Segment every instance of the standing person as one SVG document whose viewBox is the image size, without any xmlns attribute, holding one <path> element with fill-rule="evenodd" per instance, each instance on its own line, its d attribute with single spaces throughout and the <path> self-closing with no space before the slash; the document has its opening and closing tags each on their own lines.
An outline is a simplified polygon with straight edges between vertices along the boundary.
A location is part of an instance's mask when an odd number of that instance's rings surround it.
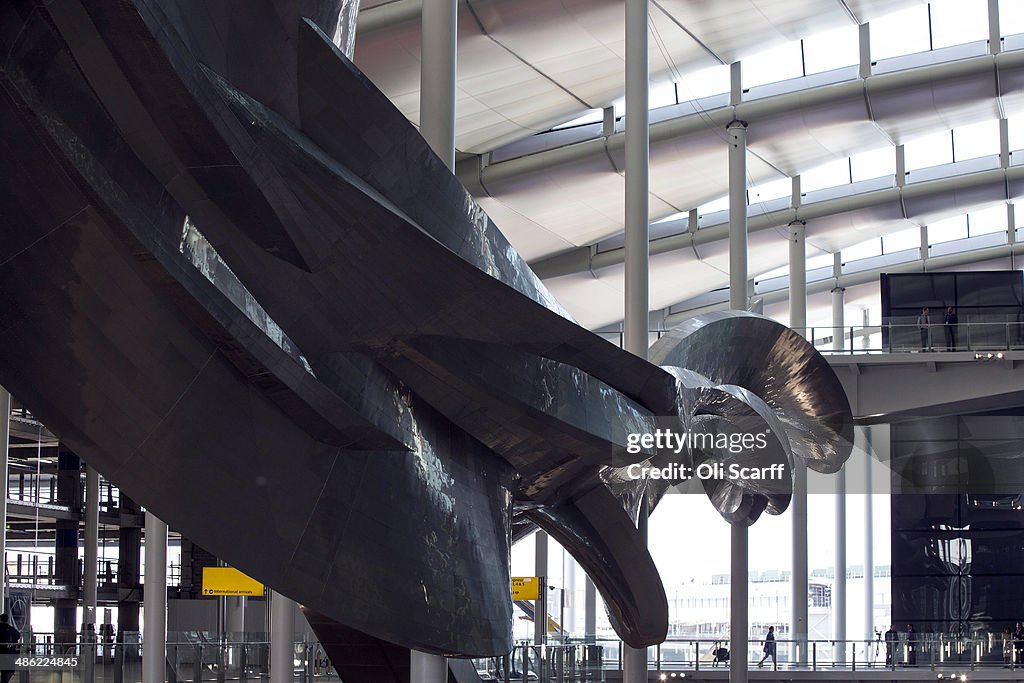
<svg viewBox="0 0 1024 683">
<path fill-rule="evenodd" d="M 954 308 L 951 306 L 946 309 L 944 320 L 944 329 L 947 351 L 955 351 L 957 344 L 957 338 L 956 340 L 958 319 Z"/>
<path fill-rule="evenodd" d="M 14 674 L 13 665 L 14 656 L 19 653 L 19 643 L 21 638 L 21 634 L 15 627 L 10 624 L 10 619 L 8 613 L 4 613 L 0 615 L 0 654 L 8 661 L 4 662 L 5 667 L 0 673 L 0 683 L 9 683 Z"/>
<path fill-rule="evenodd" d="M 1011 630 L 1008 626 L 1004 628 L 1002 635 L 1003 646 L 1004 666 L 1009 669 L 1012 661 L 1012 634 Z"/>
<path fill-rule="evenodd" d="M 1013 660 L 1012 665 L 1015 667 L 1021 665 L 1024 660 L 1024 624 L 1018 621 L 1012 634 L 1013 642 Z"/>
<path fill-rule="evenodd" d="M 907 664 L 910 666 L 916 666 L 916 640 L 917 642 L 916 633 L 913 624 L 908 624 L 907 629 Z"/>
<path fill-rule="evenodd" d="M 929 341 L 930 325 L 929 309 L 927 307 L 923 307 L 920 314 L 917 319 L 917 324 L 919 331 L 922 351 L 927 351 L 930 347 Z"/>
<path fill-rule="evenodd" d="M 890 625 L 889 629 L 885 632 L 884 637 L 886 649 L 886 666 L 889 667 L 893 666 L 895 662 L 895 655 L 898 644 L 899 637 L 894 625 Z"/>
<path fill-rule="evenodd" d="M 762 668 L 765 661 L 769 656 L 773 659 L 773 668 L 777 667 L 776 654 L 776 645 L 774 631 L 774 626 L 769 626 L 763 645 L 763 649 L 764 655 L 758 665 L 758 668 Z"/>
</svg>

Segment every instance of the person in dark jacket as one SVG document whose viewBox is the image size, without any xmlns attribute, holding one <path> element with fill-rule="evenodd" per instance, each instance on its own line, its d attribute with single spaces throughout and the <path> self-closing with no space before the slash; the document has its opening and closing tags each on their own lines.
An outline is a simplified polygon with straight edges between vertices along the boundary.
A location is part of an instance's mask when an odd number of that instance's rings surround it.
<svg viewBox="0 0 1024 683">
<path fill-rule="evenodd" d="M 11 656 L 19 654 L 19 645 L 21 637 L 21 633 L 14 626 L 10 624 L 10 619 L 8 614 L 4 613 L 0 615 L 0 655 L 4 655 L 6 659 L 11 659 Z M 0 683 L 9 683 L 14 674 L 14 669 L 4 668 L 0 673 Z M 5 665 L 11 666 L 13 659 Z"/>
<path fill-rule="evenodd" d="M 910 666 L 916 666 L 916 654 L 917 636 L 913 624 L 908 624 L 907 629 L 907 664 Z"/>
<path fill-rule="evenodd" d="M 957 346 L 957 331 L 958 319 L 954 307 L 948 307 L 945 313 L 943 322 L 947 351 L 955 351 Z"/>
<path fill-rule="evenodd" d="M 894 666 L 896 650 L 898 646 L 899 636 L 893 625 L 890 625 L 890 628 L 885 632 L 884 637 L 886 649 L 886 666 L 889 667 Z"/>
<path fill-rule="evenodd" d="M 763 645 L 763 650 L 764 654 L 758 665 L 758 668 L 762 668 L 765 661 L 769 656 L 773 659 L 773 667 L 777 666 L 776 655 L 776 645 L 774 631 L 774 626 L 769 626 Z"/>
<path fill-rule="evenodd" d="M 1012 634 L 1014 650 L 1014 657 L 1013 666 L 1016 667 L 1024 663 L 1024 624 L 1018 621 Z"/>
</svg>

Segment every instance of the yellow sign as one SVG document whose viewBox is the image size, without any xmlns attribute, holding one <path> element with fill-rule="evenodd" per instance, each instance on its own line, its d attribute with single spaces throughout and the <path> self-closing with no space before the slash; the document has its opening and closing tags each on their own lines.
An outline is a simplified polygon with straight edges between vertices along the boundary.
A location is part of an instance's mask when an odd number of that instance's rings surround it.
<svg viewBox="0 0 1024 683">
<path fill-rule="evenodd" d="M 261 596 L 265 593 L 263 584 L 249 577 L 238 570 L 230 567 L 203 567 L 202 595 L 207 596 Z"/>
<path fill-rule="evenodd" d="M 537 577 L 514 577 L 511 579 L 512 593 L 513 600 L 538 600 L 539 584 Z"/>
</svg>

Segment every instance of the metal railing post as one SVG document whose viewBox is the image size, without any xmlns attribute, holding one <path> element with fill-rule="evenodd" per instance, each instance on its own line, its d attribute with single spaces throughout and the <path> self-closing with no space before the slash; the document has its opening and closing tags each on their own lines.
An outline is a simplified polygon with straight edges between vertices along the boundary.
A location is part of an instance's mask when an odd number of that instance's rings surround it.
<svg viewBox="0 0 1024 683">
<path fill-rule="evenodd" d="M 849 347 L 851 356 L 854 355 L 854 328 L 852 325 L 850 328 L 850 342 Z"/>
<path fill-rule="evenodd" d="M 817 671 L 817 641 L 812 641 L 812 671 Z"/>
</svg>

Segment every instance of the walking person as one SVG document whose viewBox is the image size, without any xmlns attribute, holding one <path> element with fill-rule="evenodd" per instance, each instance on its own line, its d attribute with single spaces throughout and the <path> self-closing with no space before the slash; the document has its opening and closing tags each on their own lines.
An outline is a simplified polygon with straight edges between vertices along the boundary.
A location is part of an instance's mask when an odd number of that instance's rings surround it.
<svg viewBox="0 0 1024 683">
<path fill-rule="evenodd" d="M 1012 634 L 1013 642 L 1013 667 L 1020 666 L 1024 661 L 1024 624 L 1018 621 Z"/>
<path fill-rule="evenodd" d="M 765 661 L 769 656 L 772 658 L 773 664 L 773 668 L 777 668 L 776 653 L 776 645 L 774 631 L 774 626 L 769 626 L 763 645 L 763 649 L 764 655 L 758 664 L 758 668 L 762 668 Z"/>
<path fill-rule="evenodd" d="M 944 329 L 947 351 L 955 351 L 957 346 L 957 329 L 958 319 L 954 308 L 951 306 L 946 309 L 944 320 Z"/>
<path fill-rule="evenodd" d="M 907 629 L 907 666 L 916 666 L 916 645 L 917 639 L 915 630 L 913 624 L 908 624 Z"/>
<path fill-rule="evenodd" d="M 929 310 L 927 307 L 923 307 L 920 314 L 917 319 L 917 324 L 920 334 L 921 350 L 926 351 L 930 350 L 930 321 Z"/>
<path fill-rule="evenodd" d="M 899 637 L 894 625 L 890 625 L 889 629 L 885 632 L 884 637 L 886 650 L 886 667 L 892 667 L 895 662 L 894 658 L 895 658 L 896 649 L 898 645 Z"/>
</svg>

